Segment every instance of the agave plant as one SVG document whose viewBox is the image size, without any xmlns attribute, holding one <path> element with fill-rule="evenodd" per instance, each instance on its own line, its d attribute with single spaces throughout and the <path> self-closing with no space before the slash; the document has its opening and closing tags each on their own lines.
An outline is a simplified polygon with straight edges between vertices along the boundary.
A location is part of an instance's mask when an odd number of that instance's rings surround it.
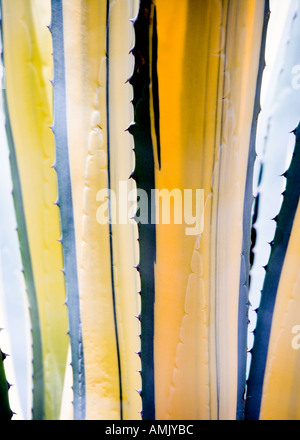
<svg viewBox="0 0 300 440">
<path fill-rule="evenodd" d="M 0 244 L 3 318 L 10 342 L 10 353 L 24 418 L 40 419 L 169 420 L 222 420 L 299 418 L 298 353 L 293 337 L 297 331 L 299 254 L 299 132 L 297 50 L 299 40 L 298 1 L 291 1 L 273 72 L 275 80 L 262 101 L 270 12 L 268 0 L 36 0 L 1 0 L 2 61 L 5 74 L 1 103 L 1 201 Z M 1 418 L 17 418 L 6 379 L 11 371 L 0 368 Z M 270 199 L 276 200 L 277 212 L 272 215 L 273 237 L 266 222 Z M 269 240 L 269 263 L 261 263 Z M 278 191 L 273 192 L 276 174 Z"/>
</svg>

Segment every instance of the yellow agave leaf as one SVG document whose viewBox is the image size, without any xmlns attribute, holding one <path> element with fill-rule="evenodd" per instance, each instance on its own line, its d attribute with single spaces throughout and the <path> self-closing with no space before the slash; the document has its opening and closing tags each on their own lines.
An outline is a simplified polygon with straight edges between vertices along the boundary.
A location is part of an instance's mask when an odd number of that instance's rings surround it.
<svg viewBox="0 0 300 440">
<path fill-rule="evenodd" d="M 139 312 L 135 249 L 136 225 L 101 222 L 98 210 L 105 211 L 105 198 L 111 189 L 118 198 L 119 180 L 128 180 L 132 167 L 132 139 L 125 131 L 132 117 L 132 107 L 130 101 L 130 87 L 124 83 L 129 76 L 132 62 L 129 52 L 132 45 L 132 31 L 129 19 L 134 11 L 134 3 L 127 1 L 111 2 L 107 11 L 107 1 L 68 1 L 63 2 L 67 120 L 67 127 L 75 229 L 82 332 L 85 369 L 86 419 L 130 419 L 139 417 L 140 397 L 135 390 L 140 388 L 138 355 L 138 321 L 135 317 Z M 108 51 L 109 59 L 105 56 Z"/>
<path fill-rule="evenodd" d="M 239 284 L 242 240 L 242 223 L 247 162 L 260 50 L 260 44 L 264 13 L 264 1 L 190 1 L 170 2 L 166 0 L 156 0 L 157 26 L 157 66 L 160 120 L 160 152 L 161 168 L 155 171 L 155 185 L 157 189 L 179 189 L 184 197 L 184 189 L 191 189 L 195 200 L 196 189 L 204 189 L 204 230 L 188 236 L 185 224 L 157 224 L 155 283 L 155 329 L 154 346 L 156 419 L 235 419 L 237 394 L 237 351 Z"/>
<path fill-rule="evenodd" d="M 263 420 L 300 420 L 300 385 L 298 375 L 300 363 L 299 337 L 300 327 L 299 313 L 300 305 L 300 277 L 299 273 L 300 257 L 299 235 L 300 227 L 300 209 L 298 205 L 286 254 L 278 288 L 273 315 L 263 387 L 260 414 L 259 418 Z"/>
<path fill-rule="evenodd" d="M 136 187 L 134 180 L 129 178 L 134 169 L 133 137 L 126 129 L 133 121 L 132 88 L 127 79 L 132 75 L 134 58 L 128 55 L 134 44 L 134 37 L 133 26 L 131 20 L 137 15 L 138 5 L 138 0 L 114 0 L 109 2 L 108 45 L 109 62 L 108 91 L 109 139 L 110 161 L 110 188 L 115 193 L 117 201 L 125 203 L 123 212 L 124 218 L 117 217 L 112 227 L 113 261 L 118 330 L 120 349 L 123 419 L 136 419 L 141 417 L 141 398 L 137 391 L 141 389 L 141 378 L 139 372 L 141 368 L 140 359 L 137 354 L 140 349 L 140 325 L 137 317 L 140 312 L 140 299 L 137 293 L 139 289 L 139 277 L 138 272 L 135 268 L 138 264 L 137 224 L 129 221 L 130 212 L 126 209 L 126 201 L 131 198 L 130 194 L 134 195 Z M 121 215 L 121 205 L 117 213 Z"/>
<path fill-rule="evenodd" d="M 59 243 L 60 233 L 59 211 L 55 203 L 57 199 L 57 185 L 55 172 L 52 167 L 55 158 L 53 134 L 49 128 L 52 122 L 52 86 L 50 82 L 52 74 L 51 36 L 47 27 L 50 22 L 50 1 L 4 0 L 2 4 L 3 16 L 3 44 L 6 79 L 6 94 L 11 128 L 23 200 L 24 212 L 37 302 L 42 345 L 43 371 L 37 372 L 38 376 L 44 376 L 45 410 L 43 416 L 47 419 L 56 419 L 59 415 L 66 360 L 69 340 L 67 334 L 67 311 L 64 305 L 65 297 L 65 288 L 62 270 L 63 265 L 61 244 Z M 44 390 L 39 390 L 42 397 Z"/>
</svg>

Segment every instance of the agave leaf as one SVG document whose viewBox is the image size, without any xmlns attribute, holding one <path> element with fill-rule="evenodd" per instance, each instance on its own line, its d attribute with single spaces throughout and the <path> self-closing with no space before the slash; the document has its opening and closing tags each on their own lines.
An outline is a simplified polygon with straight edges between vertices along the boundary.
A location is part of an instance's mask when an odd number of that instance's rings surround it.
<svg viewBox="0 0 300 440">
<path fill-rule="evenodd" d="M 52 0 L 51 5 L 51 24 L 50 28 L 52 36 L 53 46 L 54 77 L 53 81 L 54 103 L 54 116 L 53 127 L 55 139 L 55 160 L 57 173 L 58 193 L 58 201 L 60 209 L 64 266 L 69 322 L 69 329 L 72 361 L 73 381 L 73 402 L 74 408 L 73 415 L 74 419 L 84 419 L 86 414 L 85 409 L 85 375 L 83 353 L 83 348 L 80 315 L 78 281 L 74 224 L 72 195 L 68 146 L 67 126 L 66 115 L 66 93 L 64 47 L 63 14 L 63 4 L 58 0 Z"/>
<path fill-rule="evenodd" d="M 141 406 L 141 396 L 137 391 L 141 389 L 141 378 L 139 372 L 141 365 L 140 359 L 137 353 L 140 351 L 140 322 L 137 318 L 140 313 L 139 282 L 139 274 L 136 268 L 138 261 L 138 255 L 137 226 L 134 220 L 129 221 L 130 212 L 125 212 L 131 208 L 126 205 L 126 201 L 135 195 L 136 185 L 134 180 L 129 178 L 134 168 L 133 138 L 126 129 L 133 121 L 132 88 L 128 80 L 133 70 L 134 57 L 130 53 L 133 46 L 133 25 L 131 21 L 137 14 L 138 2 L 126 0 L 109 1 L 109 11 L 107 35 L 107 50 L 108 54 L 107 67 L 107 89 L 108 135 L 110 188 L 115 194 L 118 205 L 116 222 L 112 224 L 111 230 L 112 236 L 112 262 L 114 270 L 114 285 L 119 343 L 122 392 L 122 416 L 124 420 L 140 418 Z M 124 204 L 124 212 L 120 208 L 120 201 Z M 120 214 L 125 217 L 121 219 Z"/>
<path fill-rule="evenodd" d="M 7 131 L 9 140 L 18 224 L 21 241 L 24 270 L 32 316 L 32 323 L 34 359 L 34 385 L 33 418 L 42 418 L 53 419 L 58 418 L 68 343 L 66 310 L 64 306 L 65 288 L 62 271 L 62 257 L 61 246 L 58 240 L 60 236 L 59 212 L 55 202 L 57 198 L 56 176 L 52 167 L 54 160 L 54 147 L 53 136 L 49 127 L 52 121 L 52 88 L 50 82 L 52 68 L 51 39 L 47 26 L 50 20 L 50 2 L 32 2 L 20 0 L 4 1 L 2 3 L 3 17 L 3 47 L 6 78 Z"/>
<path fill-rule="evenodd" d="M 0 212 L 1 224 L 0 233 L 1 293 L 1 305 L 3 320 L 1 325 L 6 328 L 6 331 L 9 342 L 9 352 L 14 371 L 14 379 L 16 394 L 18 395 L 21 409 L 13 408 L 20 414 L 21 412 L 26 419 L 31 418 L 31 408 L 28 403 L 31 399 L 32 381 L 31 382 L 32 370 L 31 362 L 32 358 L 30 349 L 31 339 L 27 316 L 28 312 L 27 307 L 27 302 L 25 301 L 26 291 L 24 283 L 23 270 L 20 248 L 17 230 L 17 224 L 12 192 L 12 185 L 11 172 L 9 160 L 9 150 L 5 133 L 5 117 L 3 111 L 3 99 L 0 95 L 0 123 L 1 127 L 0 134 L 1 138 L 0 159 Z"/>
<path fill-rule="evenodd" d="M 256 147 L 257 123 L 261 110 L 261 87 L 265 63 L 265 54 L 266 36 L 269 20 L 269 2 L 265 1 L 264 22 L 262 33 L 259 64 L 252 122 L 249 149 L 245 190 L 243 220 L 243 233 L 241 259 L 240 276 L 239 310 L 238 315 L 239 322 L 238 325 L 238 374 L 237 397 L 237 419 L 244 419 L 247 368 L 247 337 L 249 321 L 249 294 L 250 272 L 252 261 L 252 254 L 255 243 L 253 236 L 253 232 L 252 223 L 255 219 L 259 205 L 259 197 L 254 202 L 253 185 L 254 168 L 256 157 Z"/>
<path fill-rule="evenodd" d="M 295 65 L 299 65 L 298 47 L 299 43 L 299 17 L 297 13 L 298 2 L 290 2 L 284 28 L 280 39 L 281 43 L 275 57 L 276 62 L 273 68 L 267 64 L 270 70 L 269 74 L 273 79 L 263 98 L 262 111 L 258 126 L 256 175 L 261 166 L 258 188 L 259 207 L 254 227 L 256 235 L 256 241 L 254 251 L 254 261 L 251 270 L 250 298 L 253 310 L 257 309 L 262 300 L 260 293 L 266 276 L 269 270 L 268 260 L 273 248 L 274 236 L 276 229 L 276 223 L 273 219 L 278 215 L 283 198 L 281 194 L 286 184 L 285 172 L 291 159 L 291 152 L 294 147 L 294 136 L 290 132 L 298 122 L 299 114 L 299 90 L 294 85 L 294 77 L 290 75 Z M 276 302 L 276 290 L 272 294 L 274 304 L 269 309 L 270 315 L 266 322 L 268 322 L 265 335 L 264 353 L 257 356 L 258 348 L 251 349 L 251 357 L 256 353 L 256 359 L 254 365 L 259 365 L 258 370 L 254 374 L 254 366 L 250 370 L 248 397 L 251 395 L 251 387 L 255 383 L 256 391 L 252 393 L 252 398 L 247 398 L 247 418 L 259 418 L 265 365 L 270 358 L 266 351 L 275 349 L 269 343 L 269 332 L 273 325 L 272 308 Z M 265 396 L 267 408 L 271 401 L 275 402 L 275 398 L 269 394 L 269 398 Z M 252 312 L 252 328 L 255 324 L 256 312 Z M 256 339 L 257 328 L 254 335 L 254 344 Z M 268 417 L 267 412 L 261 417 Z M 252 347 L 251 337 L 249 347 Z M 268 48 L 266 54 L 268 61 Z M 264 315 L 263 310 L 259 313 Z"/>
<path fill-rule="evenodd" d="M 141 321 L 141 347 L 140 351 L 141 361 L 142 396 L 142 417 L 146 420 L 155 420 L 154 373 L 153 344 L 154 330 L 154 267 L 156 248 L 155 225 L 151 223 L 151 190 L 155 188 L 154 177 L 155 160 L 151 135 L 150 102 L 150 46 L 151 24 L 150 20 L 152 7 L 151 0 L 141 0 L 137 17 L 134 22 L 135 36 L 135 44 L 132 52 L 135 58 L 134 71 L 130 79 L 133 89 L 134 122 L 129 126 L 129 131 L 134 137 L 135 167 L 131 177 L 135 180 L 138 190 L 146 195 L 146 206 L 142 207 L 147 210 L 144 221 L 138 221 L 139 255 L 138 269 L 140 276 L 141 307 L 140 311 Z M 140 214 L 137 208 L 136 215 Z"/>
<path fill-rule="evenodd" d="M 242 224 L 249 145 L 260 54 L 265 2 L 205 2 L 200 1 L 180 2 L 180 7 L 164 0 L 157 0 L 157 66 L 160 120 L 160 152 L 161 168 L 155 171 L 155 186 L 159 189 L 192 189 L 204 189 L 204 231 L 194 236 L 186 234 L 185 225 L 157 225 L 155 277 L 155 324 L 154 341 L 156 414 L 158 418 L 190 418 L 235 419 L 237 406 L 238 346 L 238 319 L 240 272 L 243 231 Z M 167 309 L 169 318 L 166 327 L 163 317 Z"/>
<path fill-rule="evenodd" d="M 297 2 L 291 1 L 282 31 L 279 37 L 280 44 L 274 49 L 273 35 L 279 32 L 278 27 L 282 14 L 281 8 L 272 10 L 266 48 L 266 65 L 263 82 L 263 92 L 261 97 L 262 109 L 258 121 L 256 148 L 257 157 L 255 162 L 253 183 L 254 187 L 254 192 L 259 200 L 259 205 L 253 227 L 256 238 L 253 248 L 253 261 L 251 269 L 250 299 L 252 306 L 251 314 L 259 306 L 260 295 L 265 273 L 263 268 L 267 263 L 270 252 L 270 244 L 273 240 L 276 226 L 272 219 L 278 214 L 282 201 L 281 194 L 285 185 L 285 179 L 283 174 L 287 167 L 291 152 L 294 147 L 294 138 L 289 132 L 297 125 L 299 112 L 298 91 L 292 88 L 293 77 L 291 73 L 293 66 L 297 64 L 297 38 L 295 34 L 297 15 Z M 294 35 L 291 35 L 291 27 L 293 22 Z M 272 59 L 269 55 L 270 51 L 275 52 Z M 271 82 L 267 78 L 272 78 Z"/>
<path fill-rule="evenodd" d="M 299 325 L 300 291 L 299 266 L 300 262 L 299 236 L 300 220 L 299 203 L 297 209 L 279 282 L 275 302 L 266 363 L 263 388 L 259 416 L 261 420 L 299 420 L 300 415 L 299 386 Z"/>
<path fill-rule="evenodd" d="M 138 275 L 136 271 L 136 226 L 128 222 L 122 226 L 114 221 L 101 223 L 99 216 L 104 204 L 100 191 L 106 191 L 106 197 L 113 192 L 119 200 L 119 181 L 128 181 L 133 165 L 132 140 L 126 129 L 132 119 L 131 92 L 130 84 L 125 84 L 131 72 L 132 58 L 129 53 L 132 46 L 132 25 L 130 21 L 137 4 L 131 2 L 67 1 L 63 3 L 64 70 L 65 78 L 66 132 L 68 140 L 68 160 L 74 221 L 74 234 L 80 303 L 80 317 L 84 355 L 86 406 L 85 419 L 138 419 L 141 401 L 136 389 L 140 389 L 139 359 L 136 353 L 139 349 L 139 323 L 135 316 L 139 315 L 138 288 Z M 57 159 L 57 167 L 62 166 Z M 111 204 L 108 208 L 111 215 Z"/>
<path fill-rule="evenodd" d="M 63 24 L 65 55 L 66 101 L 66 122 L 71 190 L 73 203 L 74 229 L 76 248 L 76 262 L 80 303 L 80 315 L 84 356 L 86 404 L 86 419 L 104 418 L 120 419 L 120 393 L 117 338 L 115 332 L 115 315 L 112 275 L 109 224 L 100 225 L 97 221 L 97 192 L 103 188 L 108 188 L 106 114 L 106 31 L 107 9 L 106 2 L 93 2 L 68 1 L 63 3 Z"/>
<path fill-rule="evenodd" d="M 280 334 L 282 329 L 286 330 L 286 325 L 289 329 L 293 321 L 289 323 L 287 315 L 282 322 L 276 314 L 273 319 L 274 307 L 276 303 L 281 276 L 285 276 L 289 275 L 289 270 L 286 266 L 285 260 L 291 258 L 287 251 L 299 200 L 300 190 L 300 184 L 298 179 L 300 163 L 299 147 L 300 143 L 300 125 L 298 125 L 296 132 L 296 143 L 295 148 L 290 166 L 287 172 L 287 181 L 282 204 L 280 211 L 276 219 L 276 230 L 268 264 L 266 269 L 266 273 L 258 312 L 254 343 L 247 389 L 246 412 L 247 419 L 255 419 L 259 418 L 266 366 L 267 361 L 269 368 L 267 375 L 267 380 L 272 371 L 272 360 L 268 357 L 279 347 L 276 347 L 277 339 Z M 280 354 L 279 360 L 281 366 L 286 365 L 285 360 Z M 272 345 L 270 347 L 270 335 L 272 329 L 273 333 Z M 269 395 L 265 394 L 267 408 L 269 404 Z M 290 295 L 293 295 L 293 283 L 290 289 Z M 277 308 L 277 313 L 280 317 L 281 310 Z M 287 272 L 282 275 L 284 265 Z M 294 271 L 294 264 L 291 264 L 291 271 Z M 280 301 L 283 294 L 281 289 L 279 300 Z M 276 320 L 274 328 L 272 324 L 273 320 Z M 292 252 L 294 252 L 293 243 L 291 244 Z M 266 410 L 265 417 L 268 417 L 268 410 Z M 282 377 L 283 384 L 284 382 L 285 373 Z M 276 391 L 277 398 L 280 396 Z M 284 411 L 289 411 L 286 407 Z M 294 349 L 291 345 L 290 350 Z M 275 413 L 271 413 L 273 417 Z"/>
<path fill-rule="evenodd" d="M 8 382 L 7 381 L 4 366 L 5 355 L 0 349 L 0 420 L 3 421 L 11 420 L 13 413 L 10 408 L 8 393 L 9 388 L 10 386 Z"/>
</svg>

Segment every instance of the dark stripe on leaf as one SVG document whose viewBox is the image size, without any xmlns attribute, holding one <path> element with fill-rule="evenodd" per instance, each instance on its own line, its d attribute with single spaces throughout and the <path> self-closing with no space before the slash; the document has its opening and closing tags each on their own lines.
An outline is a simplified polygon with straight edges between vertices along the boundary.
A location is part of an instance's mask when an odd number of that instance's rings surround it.
<svg viewBox="0 0 300 440">
<path fill-rule="evenodd" d="M 109 235 L 110 243 L 111 279 L 112 293 L 113 307 L 114 323 L 115 333 L 117 352 L 117 359 L 119 375 L 119 383 L 120 405 L 120 419 L 123 420 L 123 405 L 122 384 L 121 365 L 120 352 L 118 330 L 116 308 L 115 286 L 114 273 L 113 249 L 112 224 L 109 220 Z M 107 133 L 107 159 L 108 181 L 108 189 L 111 190 L 110 148 L 110 131 L 109 88 L 109 74 L 110 70 L 109 55 L 109 37 L 110 31 L 109 24 L 110 4 L 110 0 L 107 0 L 106 9 L 107 14 L 106 23 L 106 91 Z M 111 221 L 111 205 L 109 202 L 109 218 Z"/>
<path fill-rule="evenodd" d="M 300 189 L 300 122 L 296 131 L 296 144 L 291 163 L 287 173 L 287 180 L 285 193 L 280 211 L 276 218 L 277 225 L 274 240 L 272 244 L 270 258 L 267 267 L 260 303 L 257 314 L 257 325 L 255 331 L 254 345 L 252 351 L 252 359 L 247 387 L 247 391 L 245 411 L 245 418 L 251 420 L 259 419 L 260 410 L 265 371 L 268 352 L 269 340 L 272 326 L 273 312 L 276 300 L 277 291 L 289 241 L 297 208 L 299 203 Z"/>
<path fill-rule="evenodd" d="M 139 244 L 140 252 L 139 270 L 141 281 L 141 361 L 142 369 L 141 373 L 142 381 L 142 417 L 146 420 L 153 420 L 155 416 L 154 381 L 153 340 L 154 334 L 154 298 L 155 294 L 154 267 L 156 252 L 156 238 L 155 225 L 150 223 L 154 208 L 151 204 L 151 189 L 155 189 L 154 164 L 154 159 L 151 135 L 149 87 L 150 83 L 149 48 L 149 35 L 151 11 L 152 4 L 151 0 L 140 0 L 139 13 L 134 23 L 135 35 L 135 45 L 132 51 L 135 58 L 134 72 L 130 80 L 133 87 L 134 124 L 129 129 L 134 138 L 135 154 L 136 163 L 133 175 L 136 181 L 138 189 L 143 189 L 148 194 L 148 224 L 138 223 Z"/>
<path fill-rule="evenodd" d="M 151 65 L 152 73 L 152 96 L 153 100 L 154 120 L 155 132 L 157 148 L 157 152 L 159 169 L 161 168 L 161 154 L 160 139 L 159 110 L 159 92 L 158 85 L 157 62 L 157 16 L 156 7 L 154 7 L 153 23 L 152 46 L 152 67 Z"/>
<path fill-rule="evenodd" d="M 256 155 L 256 151 L 255 147 L 256 143 L 257 123 L 258 116 L 261 109 L 260 104 L 261 87 L 263 71 L 265 66 L 265 52 L 266 36 L 269 17 L 269 0 L 265 1 L 264 19 L 261 42 L 259 65 L 257 77 L 256 89 L 250 139 L 245 190 L 243 213 L 243 231 L 240 276 L 239 297 L 238 324 L 238 365 L 237 404 L 236 419 L 244 419 L 245 404 L 244 395 L 245 397 L 246 380 L 247 348 L 248 314 L 249 302 L 248 294 L 249 290 L 249 280 L 252 238 L 251 233 L 252 222 L 251 215 L 254 197 L 253 196 L 253 172 Z"/>
</svg>

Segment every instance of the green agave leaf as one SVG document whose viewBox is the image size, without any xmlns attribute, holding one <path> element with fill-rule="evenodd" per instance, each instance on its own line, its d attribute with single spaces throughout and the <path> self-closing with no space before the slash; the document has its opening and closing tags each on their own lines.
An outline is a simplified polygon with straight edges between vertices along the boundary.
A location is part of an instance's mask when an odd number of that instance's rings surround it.
<svg viewBox="0 0 300 440">
<path fill-rule="evenodd" d="M 148 199 L 148 220 L 146 224 L 138 222 L 138 231 L 140 256 L 138 268 L 141 280 L 141 350 L 140 354 L 141 360 L 142 395 L 142 416 L 146 421 L 155 419 L 153 341 L 154 333 L 154 302 L 155 298 L 154 287 L 155 239 L 155 225 L 151 223 L 151 210 L 153 213 L 153 206 L 151 206 L 151 189 L 155 189 L 154 174 L 154 162 L 153 147 L 151 135 L 150 108 L 149 104 L 150 64 L 149 52 L 150 38 L 150 22 L 151 0 L 141 0 L 137 17 L 134 22 L 135 36 L 135 45 L 132 51 L 135 58 L 134 72 L 129 81 L 133 87 L 134 122 L 128 129 L 134 138 L 134 146 L 136 165 L 131 177 L 136 181 L 137 188 L 146 192 Z"/>
<path fill-rule="evenodd" d="M 56 154 L 55 168 L 57 172 L 58 187 L 59 197 L 57 202 L 60 210 L 62 234 L 62 241 L 64 261 L 64 268 L 67 296 L 67 304 L 69 316 L 69 330 L 72 356 L 74 408 L 74 419 L 85 419 L 85 387 L 84 356 L 81 329 L 76 257 L 74 224 L 71 187 L 66 118 L 66 113 L 64 51 L 63 16 L 62 11 L 62 2 L 59 0 L 52 0 L 51 5 L 52 18 L 50 28 L 52 36 L 53 44 L 54 76 L 53 80 L 54 100 L 54 113 L 53 130 L 55 138 Z"/>
<path fill-rule="evenodd" d="M 26 292 L 25 290 L 20 248 L 17 230 L 17 223 L 15 213 L 12 191 L 12 186 L 8 147 L 5 132 L 4 114 L 2 112 L 2 97 L 0 97 L 1 108 L 0 113 L 1 135 L 0 162 L 0 186 L 2 189 L 0 195 L 0 216 L 1 220 L 0 237 L 0 263 L 1 283 L 3 292 L 1 292 L 1 305 L 3 313 L 3 321 L 1 325 L 5 327 L 8 335 L 10 347 L 9 349 L 15 373 L 15 387 L 19 396 L 22 413 L 25 418 L 31 418 L 31 408 L 29 408 L 28 397 L 31 393 L 32 382 L 28 381 L 31 365 L 31 352 L 29 355 L 29 342 L 26 336 L 29 332 L 25 299 Z"/>
<path fill-rule="evenodd" d="M 13 195 L 15 212 L 18 228 L 17 230 L 20 244 L 20 248 L 22 259 L 24 275 L 30 310 L 33 356 L 33 378 L 32 417 L 35 419 L 44 419 L 44 384 L 43 371 L 42 348 L 38 307 L 30 253 L 25 218 L 21 186 L 13 139 L 7 102 L 6 89 L 3 89 L 3 104 L 4 108 L 6 133 L 9 150 L 9 156 L 13 189 Z M 3 29 L 1 25 L 1 36 L 3 42 Z M 3 18 L 2 5 L 1 1 L 1 15 Z"/>
<path fill-rule="evenodd" d="M 12 417 L 13 413 L 10 408 L 8 393 L 9 388 L 10 386 L 7 381 L 6 378 L 4 367 L 4 361 L 6 356 L 0 349 L 0 419 L 1 421 L 10 420 Z"/>
</svg>

